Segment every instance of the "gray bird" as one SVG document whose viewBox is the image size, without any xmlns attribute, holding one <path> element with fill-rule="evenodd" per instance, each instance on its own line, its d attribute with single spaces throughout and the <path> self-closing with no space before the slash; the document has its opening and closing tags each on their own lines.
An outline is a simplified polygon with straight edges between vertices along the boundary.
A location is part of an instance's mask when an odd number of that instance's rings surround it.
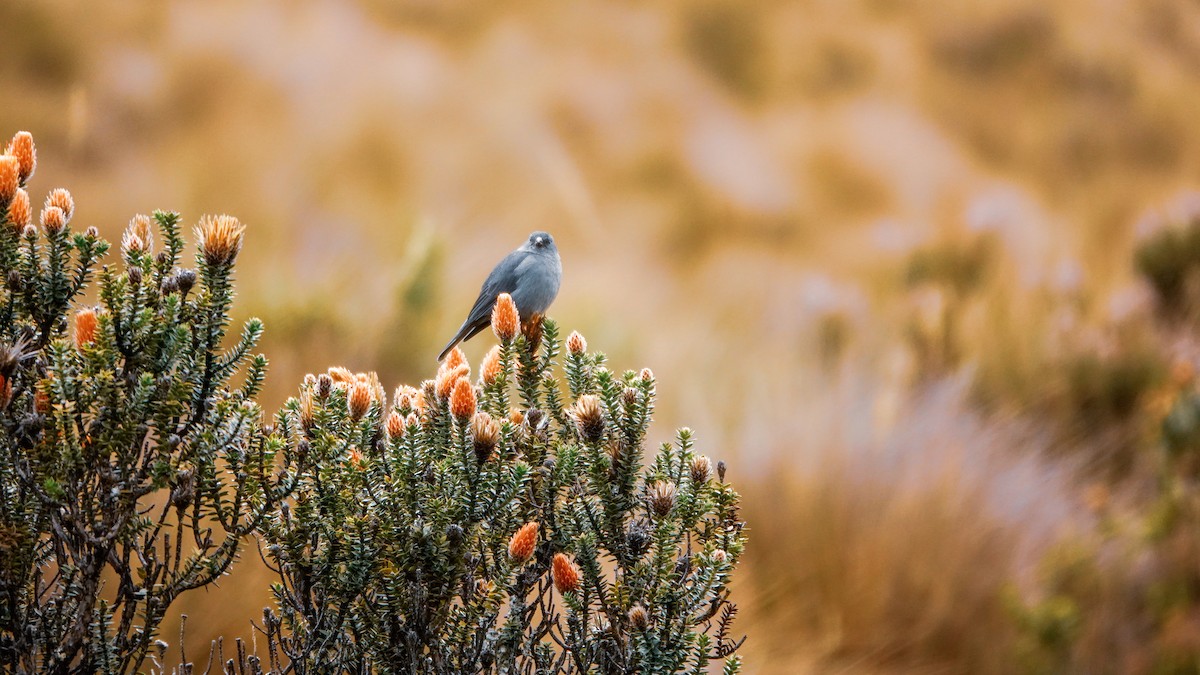
<svg viewBox="0 0 1200 675">
<path fill-rule="evenodd" d="M 544 315 L 558 293 L 562 275 L 561 261 L 553 238 L 546 232 L 538 231 L 532 233 L 524 244 L 503 258 L 484 281 L 479 294 L 464 323 L 438 356 L 439 363 L 458 343 L 468 340 L 490 325 L 492 309 L 500 293 L 509 293 L 517 307 L 522 325 L 535 315 Z"/>
</svg>

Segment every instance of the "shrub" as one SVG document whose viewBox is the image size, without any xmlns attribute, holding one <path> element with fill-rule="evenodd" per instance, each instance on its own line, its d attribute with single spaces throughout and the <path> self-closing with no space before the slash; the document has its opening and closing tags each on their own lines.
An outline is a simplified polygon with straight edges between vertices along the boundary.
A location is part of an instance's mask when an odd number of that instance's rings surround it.
<svg viewBox="0 0 1200 675">
<path fill-rule="evenodd" d="M 461 352 L 454 351 L 433 381 L 397 390 L 389 405 L 375 377 L 337 369 L 307 380 L 278 416 L 272 441 L 280 445 L 283 470 L 298 481 L 297 491 L 267 519 L 261 536 L 279 581 L 274 586 L 277 609 L 264 617 L 274 671 L 290 660 L 297 672 L 679 672 L 705 672 L 710 660 L 728 658 L 741 643 L 730 638 L 729 576 L 745 545 L 734 492 L 724 481 L 725 467 L 695 453 L 691 431 L 684 429 L 642 470 L 642 453 L 653 407 L 655 380 L 649 370 L 614 375 L 576 333 L 570 337 L 563 365 L 571 402 L 564 401 L 553 372 L 560 349 L 556 325 L 550 319 L 521 335 L 503 318 L 503 296 L 493 323 L 502 343 L 489 354 L 474 385 Z M 509 384 L 514 383 L 521 405 L 514 409 Z M 738 671 L 737 657 L 725 661 L 726 672 Z"/>
<path fill-rule="evenodd" d="M 75 205 L 66 190 L 52 191 L 40 216 L 41 228 L 31 224 L 28 196 L 23 189 L 34 162 L 20 162 L 19 187 L 8 183 L 0 165 L 0 196 L 5 197 L 0 225 L 0 427 L 0 661 L 22 672 L 133 672 L 162 647 L 155 633 L 168 607 L 184 592 L 212 583 L 234 563 L 241 540 L 261 520 L 282 489 L 270 476 L 275 452 L 260 430 L 261 411 L 255 402 L 267 366 L 264 357 L 250 355 L 263 327 L 251 319 L 231 349 L 222 349 L 233 295 L 231 274 L 241 240 L 241 224 L 226 216 L 201 220 L 198 272 L 178 266 L 184 245 L 177 213 L 135 217 L 122 239 L 121 270 L 99 268 L 99 308 L 75 309 L 109 247 L 92 227 L 80 234 L 69 228 Z M 34 158 L 32 139 L 18 134 L 1 166 L 12 156 Z M 244 381 L 235 387 L 233 379 L 245 367 Z M 156 228 L 162 250 L 154 254 Z"/>
</svg>

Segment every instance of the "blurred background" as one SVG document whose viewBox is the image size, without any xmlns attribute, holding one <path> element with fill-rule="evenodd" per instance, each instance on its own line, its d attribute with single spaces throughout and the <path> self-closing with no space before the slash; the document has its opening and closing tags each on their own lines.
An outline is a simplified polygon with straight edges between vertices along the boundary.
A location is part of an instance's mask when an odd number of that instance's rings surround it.
<svg viewBox="0 0 1200 675">
<path fill-rule="evenodd" d="M 94 224 L 112 241 L 134 214 L 170 208 L 194 223 L 204 213 L 232 213 L 249 226 L 238 268 L 238 316 L 264 318 L 271 368 L 265 407 L 278 408 L 305 374 L 336 365 L 379 372 L 388 387 L 433 376 L 435 354 L 459 325 L 490 266 L 537 228 L 554 233 L 566 273 L 553 316 L 609 356 L 614 369 L 652 367 L 660 384 L 655 443 L 687 424 L 743 494 L 751 548 L 735 582 L 749 673 L 1197 672 L 1200 667 L 1200 517 L 1188 521 L 1189 486 L 1160 438 L 1161 422 L 1193 388 L 1200 271 L 1200 6 L 1193 0 L 927 0 L 666 0 L 661 2 L 408 0 L 110 3 L 0 1 L 0 134 L 31 130 L 42 158 L 30 192 L 36 203 L 58 185 L 75 194 L 77 228 Z M 184 596 L 191 658 L 201 657 L 211 636 L 246 637 L 269 596 L 253 549 L 218 590 Z M 465 346 L 474 364 L 491 343 L 486 333 Z"/>
</svg>

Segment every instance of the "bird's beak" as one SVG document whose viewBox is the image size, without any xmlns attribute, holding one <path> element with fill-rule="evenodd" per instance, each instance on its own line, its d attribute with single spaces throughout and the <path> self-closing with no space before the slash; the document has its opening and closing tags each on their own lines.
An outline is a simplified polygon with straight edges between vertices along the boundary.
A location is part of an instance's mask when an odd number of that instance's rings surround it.
<svg viewBox="0 0 1200 675">
<path fill-rule="evenodd" d="M 535 243 L 540 246 L 544 245 L 545 241 L 543 237 L 540 237 L 536 238 Z"/>
</svg>

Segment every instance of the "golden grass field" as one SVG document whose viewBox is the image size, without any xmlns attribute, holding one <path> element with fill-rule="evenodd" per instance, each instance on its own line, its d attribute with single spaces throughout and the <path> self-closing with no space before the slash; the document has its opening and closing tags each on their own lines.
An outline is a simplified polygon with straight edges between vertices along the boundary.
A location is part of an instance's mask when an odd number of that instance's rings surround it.
<svg viewBox="0 0 1200 675">
<path fill-rule="evenodd" d="M 534 229 L 548 229 L 559 242 L 566 278 L 552 314 L 565 329 L 578 329 L 620 369 L 651 366 L 659 381 L 657 443 L 687 424 L 744 495 L 751 549 L 735 583 L 749 673 L 1037 673 L 1014 605 L 1041 600 L 1058 556 L 1078 555 L 1097 565 L 1071 665 L 1075 672 L 1172 672 L 1148 654 L 1158 647 L 1200 659 L 1200 581 L 1169 620 L 1148 623 L 1134 597 L 1156 571 L 1102 547 L 1105 521 L 1130 515 L 1154 484 L 1156 424 L 1199 353 L 1190 319 L 1164 323 L 1132 262 L 1138 240 L 1200 209 L 1200 6 L 1190 0 L 845 1 L 490 2 L 409 0 L 117 3 L 11 0 L 0 5 L 0 129 L 33 131 L 43 158 L 32 193 L 67 185 L 78 203 L 75 222 L 116 239 L 131 215 L 156 209 L 233 214 L 248 224 L 236 313 L 265 319 L 269 410 L 281 404 L 305 374 L 335 365 L 378 372 L 388 387 L 433 376 L 435 354 L 460 322 L 489 267 Z M 218 590 L 185 595 L 190 657 L 206 651 L 209 635 L 244 636 L 269 599 L 256 553 L 250 552 Z M 1173 549 L 1180 568 L 1200 570 L 1196 530 Z M 465 346 L 475 363 L 490 344 L 486 333 Z"/>
</svg>

